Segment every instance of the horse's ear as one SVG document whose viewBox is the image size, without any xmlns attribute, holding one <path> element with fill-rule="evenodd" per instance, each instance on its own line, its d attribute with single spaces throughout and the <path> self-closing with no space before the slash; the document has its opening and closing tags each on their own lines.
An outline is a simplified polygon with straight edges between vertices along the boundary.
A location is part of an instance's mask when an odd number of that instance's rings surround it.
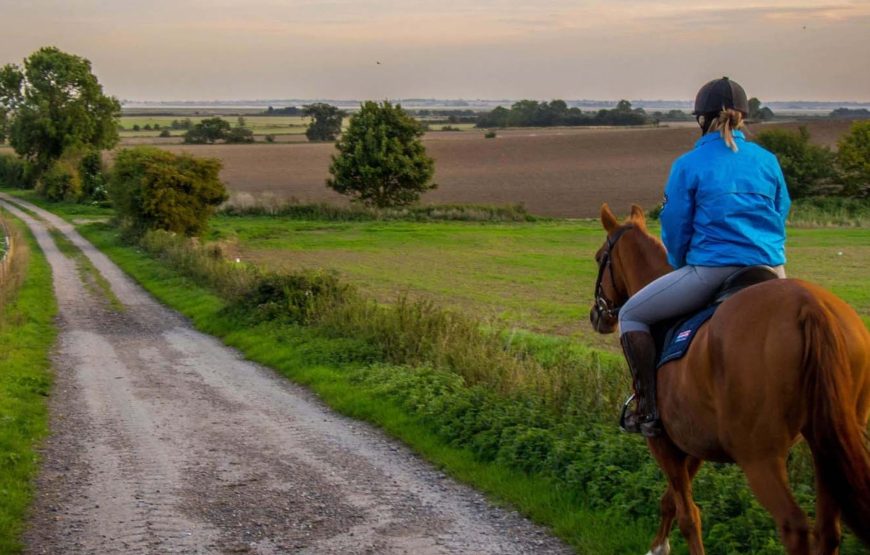
<svg viewBox="0 0 870 555">
<path fill-rule="evenodd" d="M 601 221 L 605 230 L 609 233 L 619 227 L 619 223 L 616 217 L 613 213 L 609 207 L 607 203 L 603 203 L 601 209 Z"/>
<path fill-rule="evenodd" d="M 645 216 L 643 210 L 640 206 L 636 204 L 632 204 L 631 209 L 630 221 L 638 227 L 646 230 L 646 225 Z"/>
</svg>

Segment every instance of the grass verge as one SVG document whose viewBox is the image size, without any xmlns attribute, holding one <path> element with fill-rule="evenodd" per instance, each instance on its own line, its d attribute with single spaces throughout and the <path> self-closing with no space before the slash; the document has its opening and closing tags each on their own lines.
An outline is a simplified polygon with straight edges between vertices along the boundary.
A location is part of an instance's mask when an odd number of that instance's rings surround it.
<svg viewBox="0 0 870 555">
<path fill-rule="evenodd" d="M 49 353 L 56 336 L 54 321 L 56 304 L 52 290 L 51 270 L 34 239 L 22 224 L 11 218 L 7 219 L 20 238 L 17 245 L 13 273 L 17 277 L 0 285 L 5 290 L 0 308 L 0 553 L 18 553 L 21 549 L 20 536 L 23 530 L 26 513 L 33 491 L 32 481 L 38 469 L 38 459 L 34 447 L 48 432 L 46 398 L 49 393 L 51 382 Z"/>
<path fill-rule="evenodd" d="M 102 296 L 107 302 L 111 310 L 118 312 L 125 312 L 125 307 L 115 294 L 109 283 L 96 268 L 87 256 L 61 232 L 52 226 L 49 231 L 59 251 L 67 257 L 75 262 L 79 276 L 86 288 L 98 297 Z"/>
</svg>

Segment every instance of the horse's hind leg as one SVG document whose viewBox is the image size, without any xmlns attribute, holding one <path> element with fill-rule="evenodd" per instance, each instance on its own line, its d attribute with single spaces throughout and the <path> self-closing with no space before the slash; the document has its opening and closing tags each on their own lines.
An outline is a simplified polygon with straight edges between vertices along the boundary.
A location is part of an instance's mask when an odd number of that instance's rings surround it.
<svg viewBox="0 0 870 555">
<path fill-rule="evenodd" d="M 660 526 L 657 534 L 653 541 L 648 555 L 668 555 L 670 551 L 669 537 L 677 512 L 674 489 L 669 485 L 661 499 L 660 510 Z M 701 465 L 702 460 L 691 457 L 687 457 L 685 460 L 686 470 L 690 481 L 693 479 Z"/>
<path fill-rule="evenodd" d="M 815 554 L 820 555 L 838 555 L 841 539 L 840 510 L 827 488 L 818 478 L 817 471 L 816 484 L 816 521 L 814 534 L 815 538 Z"/>
<path fill-rule="evenodd" d="M 809 524 L 806 516 L 795 501 L 789 488 L 787 478 L 785 458 L 779 458 L 756 462 L 749 464 L 741 464 L 750 486 L 758 500 L 771 514 L 777 524 L 782 541 L 789 555 L 805 555 L 809 553 Z"/>
<path fill-rule="evenodd" d="M 691 483 L 702 461 L 690 457 L 678 449 L 666 438 L 656 438 L 648 441 L 650 449 L 667 478 L 669 486 L 662 500 L 662 519 L 658 535 L 654 541 L 650 554 L 655 555 L 667 555 L 670 551 L 667 539 L 675 516 L 680 530 L 686 541 L 691 555 L 704 555 L 704 549 L 702 541 L 700 512 L 692 497 Z"/>
</svg>

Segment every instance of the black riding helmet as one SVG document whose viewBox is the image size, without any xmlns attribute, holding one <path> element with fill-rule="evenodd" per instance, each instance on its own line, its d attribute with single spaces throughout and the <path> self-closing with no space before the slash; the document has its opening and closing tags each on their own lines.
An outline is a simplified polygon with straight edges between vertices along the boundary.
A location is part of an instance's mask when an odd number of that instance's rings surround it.
<svg viewBox="0 0 870 555">
<path fill-rule="evenodd" d="M 696 96 L 693 114 L 698 120 L 705 134 L 711 122 L 723 109 L 733 109 L 739 111 L 746 117 L 749 113 L 748 99 L 744 90 L 738 83 L 726 77 L 708 82 L 700 89 Z M 700 116 L 704 116 L 704 122 L 700 121 Z"/>
</svg>

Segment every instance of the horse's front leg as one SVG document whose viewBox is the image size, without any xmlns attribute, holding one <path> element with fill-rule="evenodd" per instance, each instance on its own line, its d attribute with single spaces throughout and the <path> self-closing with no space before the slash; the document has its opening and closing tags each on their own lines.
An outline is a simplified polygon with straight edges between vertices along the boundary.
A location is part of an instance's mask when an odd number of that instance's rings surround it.
<svg viewBox="0 0 870 555">
<path fill-rule="evenodd" d="M 665 475 L 669 484 L 661 502 L 661 520 L 660 527 L 648 555 L 667 555 L 671 552 L 668 539 L 675 517 L 686 541 L 691 555 L 704 555 L 704 550 L 701 534 L 700 512 L 692 497 L 691 482 L 701 465 L 701 461 L 684 453 L 675 447 L 666 436 L 648 440 L 649 448 Z"/>
</svg>

